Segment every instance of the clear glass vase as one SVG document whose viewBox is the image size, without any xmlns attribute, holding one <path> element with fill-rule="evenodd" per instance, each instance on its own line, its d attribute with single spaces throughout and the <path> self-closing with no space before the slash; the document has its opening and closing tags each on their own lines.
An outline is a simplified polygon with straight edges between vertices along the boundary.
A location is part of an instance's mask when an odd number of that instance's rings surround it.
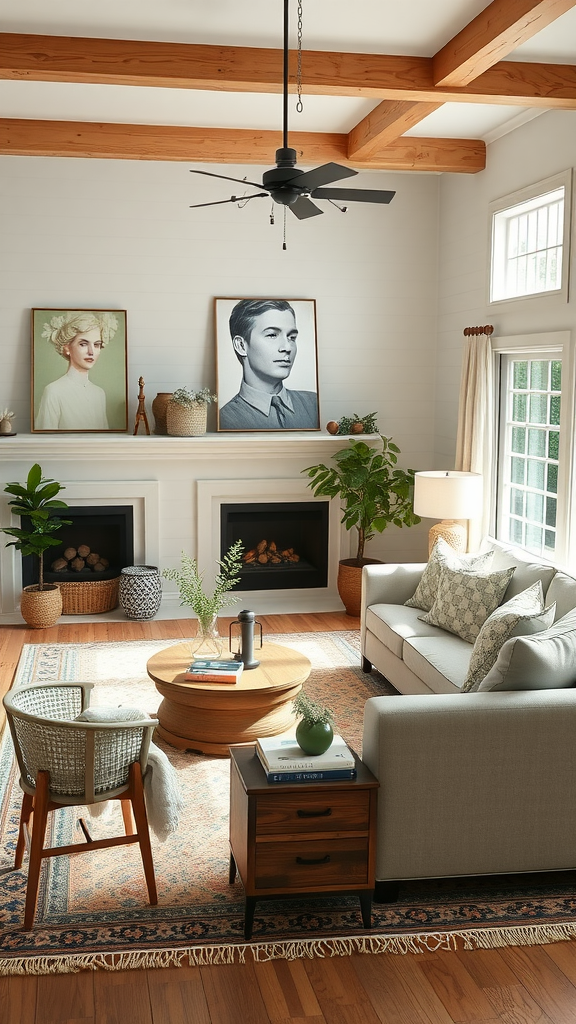
<svg viewBox="0 0 576 1024">
<path fill-rule="evenodd" d="M 197 631 L 196 635 L 190 643 L 190 656 L 193 658 L 221 658 L 223 654 L 225 641 L 219 634 L 218 629 L 218 619 L 216 614 L 208 620 L 198 620 Z"/>
</svg>

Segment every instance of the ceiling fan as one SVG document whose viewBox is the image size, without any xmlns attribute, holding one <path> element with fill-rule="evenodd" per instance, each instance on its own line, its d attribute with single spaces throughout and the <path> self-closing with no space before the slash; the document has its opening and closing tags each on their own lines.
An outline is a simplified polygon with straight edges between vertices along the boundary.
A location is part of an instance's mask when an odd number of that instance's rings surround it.
<svg viewBox="0 0 576 1024">
<path fill-rule="evenodd" d="M 283 92 L 283 145 L 275 154 L 276 166 L 265 172 L 260 183 L 199 170 L 191 169 L 191 173 L 195 173 L 252 186 L 257 189 L 265 189 L 252 195 L 233 196 L 229 199 L 192 205 L 191 208 L 242 202 L 244 205 L 249 199 L 266 197 L 283 206 L 288 207 L 297 218 L 302 220 L 324 213 L 312 200 L 328 200 L 332 202 L 362 202 L 388 204 L 395 195 L 395 191 L 379 190 L 330 188 L 323 187 L 333 182 L 358 174 L 354 169 L 330 162 L 305 172 L 296 168 L 297 151 L 288 147 L 288 0 L 284 0 Z"/>
</svg>

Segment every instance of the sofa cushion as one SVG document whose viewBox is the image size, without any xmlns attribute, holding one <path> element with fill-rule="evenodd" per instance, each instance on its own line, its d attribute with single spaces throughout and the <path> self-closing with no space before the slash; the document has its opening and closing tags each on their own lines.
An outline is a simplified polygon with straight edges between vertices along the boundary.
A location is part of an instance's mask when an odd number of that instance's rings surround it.
<svg viewBox="0 0 576 1024">
<path fill-rule="evenodd" d="M 441 570 L 436 599 L 430 611 L 421 617 L 423 622 L 440 627 L 456 634 L 470 643 L 474 643 L 483 624 L 489 616 L 500 603 L 515 569 L 511 567 L 494 573 L 484 573 L 461 570 L 453 570 L 446 567 Z"/>
<path fill-rule="evenodd" d="M 490 567 L 493 557 L 492 550 L 478 554 L 463 555 L 458 553 L 442 538 L 438 538 L 433 548 L 428 562 L 415 592 L 405 603 L 409 607 L 417 608 L 421 610 L 428 611 L 432 608 L 437 592 L 441 569 L 447 567 L 454 569 L 462 568 L 486 571 Z"/>
<path fill-rule="evenodd" d="M 407 667 L 435 692 L 444 690 L 442 684 L 446 679 L 456 687 L 461 687 L 467 675 L 472 649 L 472 645 L 458 637 L 447 633 L 436 636 L 424 637 L 413 637 L 405 641 L 403 651 L 403 659 Z"/>
<path fill-rule="evenodd" d="M 462 688 L 462 692 L 471 692 L 477 690 L 482 680 L 490 670 L 496 661 L 501 647 L 510 637 L 537 633 L 549 628 L 554 623 L 555 605 L 550 605 L 545 610 L 541 580 L 539 580 L 523 592 L 495 609 L 482 626 L 473 648 L 468 674 Z"/>
<path fill-rule="evenodd" d="M 376 604 L 369 607 L 366 611 L 366 629 L 376 636 L 387 648 L 399 658 L 403 658 L 403 644 L 405 639 L 414 636 L 442 636 L 444 632 L 437 627 L 425 624 L 419 619 L 419 609 L 393 604 Z"/>
<path fill-rule="evenodd" d="M 547 603 L 556 602 L 556 618 L 557 620 L 563 617 L 576 607 L 576 579 L 562 571 L 557 571 L 550 584 L 546 597 Z"/>
<path fill-rule="evenodd" d="M 551 689 L 569 687 L 576 685 L 576 608 L 548 629 L 534 635 L 511 638 L 503 645 L 493 667 L 479 685 L 478 691 L 501 690 Z"/>
<path fill-rule="evenodd" d="M 552 566 L 545 563 L 535 562 L 528 558 L 523 557 L 522 552 L 490 538 L 485 541 L 493 552 L 493 560 L 490 567 L 492 572 L 515 565 L 516 569 L 511 579 L 504 596 L 505 603 L 528 588 L 540 579 L 543 588 L 546 604 L 551 604 L 556 599 L 548 596 L 548 590 L 557 570 Z M 576 593 L 574 601 L 570 607 L 576 606 Z"/>
</svg>

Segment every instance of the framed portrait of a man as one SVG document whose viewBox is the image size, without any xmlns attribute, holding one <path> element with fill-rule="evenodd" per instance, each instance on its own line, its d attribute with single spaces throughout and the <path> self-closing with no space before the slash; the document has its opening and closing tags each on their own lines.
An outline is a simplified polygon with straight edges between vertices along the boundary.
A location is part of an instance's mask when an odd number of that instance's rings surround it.
<svg viewBox="0 0 576 1024">
<path fill-rule="evenodd" d="M 215 300 L 216 368 L 219 431 L 279 431 L 319 430 L 318 368 L 315 299 L 255 298 L 219 298 Z"/>
<path fill-rule="evenodd" d="M 126 432 L 128 423 L 127 380 L 127 333 L 126 310 L 33 309 L 31 329 L 31 431 L 48 433 L 59 432 L 81 433 L 102 432 Z"/>
</svg>

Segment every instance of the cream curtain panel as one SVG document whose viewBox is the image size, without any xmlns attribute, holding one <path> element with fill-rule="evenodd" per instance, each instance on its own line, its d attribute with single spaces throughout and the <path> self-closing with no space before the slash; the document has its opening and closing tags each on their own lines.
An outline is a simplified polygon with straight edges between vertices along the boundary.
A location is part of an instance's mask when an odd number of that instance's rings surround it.
<svg viewBox="0 0 576 1024">
<path fill-rule="evenodd" d="M 494 410 L 494 377 L 492 347 L 489 336 L 483 334 L 465 338 L 460 389 L 455 469 L 483 474 L 483 510 L 477 519 L 470 520 L 468 526 L 468 551 L 477 550 L 483 537 L 490 532 L 491 498 L 495 447 Z"/>
</svg>

